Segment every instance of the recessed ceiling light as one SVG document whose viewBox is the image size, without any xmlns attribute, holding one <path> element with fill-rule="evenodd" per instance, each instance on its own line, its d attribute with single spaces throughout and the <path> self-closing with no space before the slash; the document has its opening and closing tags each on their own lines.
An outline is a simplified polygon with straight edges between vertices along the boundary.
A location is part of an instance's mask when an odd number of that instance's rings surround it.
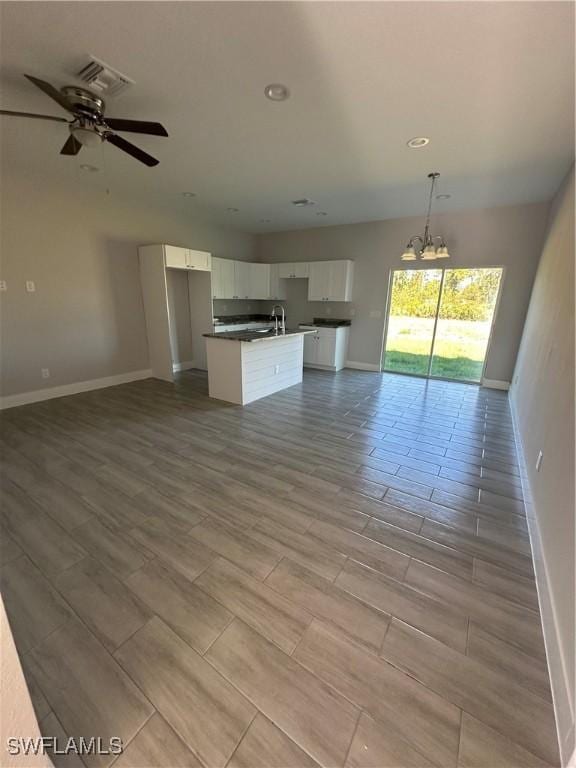
<svg viewBox="0 0 576 768">
<path fill-rule="evenodd" d="M 307 198 L 303 198 L 301 199 L 294 200 L 293 199 L 292 204 L 297 207 L 302 207 L 314 205 L 317 204 L 313 201 Z"/>
<path fill-rule="evenodd" d="M 448 194 L 439 194 L 435 196 L 437 200 L 443 200 L 450 199 L 452 195 Z"/>
<path fill-rule="evenodd" d="M 271 223 L 271 220 L 269 219 L 262 219 L 258 221 L 260 221 L 260 223 Z"/>
<path fill-rule="evenodd" d="M 190 192 L 183 192 L 182 195 L 183 196 L 187 198 L 191 198 L 196 197 L 196 193 Z"/>
<path fill-rule="evenodd" d="M 231 213 L 235 213 L 239 212 L 240 209 L 233 207 L 228 207 L 226 210 Z"/>
<path fill-rule="evenodd" d="M 425 146 L 429 144 L 430 140 L 428 137 L 414 137 L 407 142 L 407 146 L 411 148 L 420 148 Z"/>
<path fill-rule="evenodd" d="M 81 163 L 80 168 L 81 169 L 88 172 L 97 172 L 100 170 L 96 167 L 88 164 L 82 164 Z"/>
<path fill-rule="evenodd" d="M 316 216 L 326 216 L 329 214 L 326 212 L 320 211 L 316 213 Z"/>
<path fill-rule="evenodd" d="M 285 85 L 277 83 L 273 83 L 266 86 L 264 90 L 265 96 L 269 99 L 273 101 L 283 101 L 288 99 L 290 95 L 290 91 Z"/>
</svg>

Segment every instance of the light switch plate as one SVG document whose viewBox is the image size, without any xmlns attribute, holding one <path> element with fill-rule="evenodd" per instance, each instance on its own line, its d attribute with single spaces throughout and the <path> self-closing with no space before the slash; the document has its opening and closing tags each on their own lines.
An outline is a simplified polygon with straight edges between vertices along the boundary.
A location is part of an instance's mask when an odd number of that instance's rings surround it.
<svg viewBox="0 0 576 768">
<path fill-rule="evenodd" d="M 382 317 L 382 313 L 381 310 L 371 310 L 370 313 L 370 318 L 374 318 L 377 319 Z"/>
<path fill-rule="evenodd" d="M 36 290 L 35 282 L 30 280 L 31 281 L 26 281 L 26 291 L 29 292 L 35 292 Z"/>
</svg>

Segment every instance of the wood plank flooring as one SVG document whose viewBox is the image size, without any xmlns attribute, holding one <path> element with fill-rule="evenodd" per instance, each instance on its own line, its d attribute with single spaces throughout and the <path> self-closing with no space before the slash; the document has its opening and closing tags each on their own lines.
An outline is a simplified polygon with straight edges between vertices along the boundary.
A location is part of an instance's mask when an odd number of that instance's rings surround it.
<svg viewBox="0 0 576 768">
<path fill-rule="evenodd" d="M 1 577 L 4 599 L 41 728 L 47 736 L 122 737 L 123 755 L 83 756 L 84 766 L 131 768 L 517 768 L 559 765 L 548 675 L 511 419 L 506 394 L 480 387 L 345 370 L 337 374 L 306 370 L 303 383 L 242 408 L 208 399 L 206 374 L 196 370 L 180 374 L 174 386 L 153 379 L 9 410 L 1 414 Z M 55 765 L 82 765 L 78 758 L 55 756 Z"/>
</svg>

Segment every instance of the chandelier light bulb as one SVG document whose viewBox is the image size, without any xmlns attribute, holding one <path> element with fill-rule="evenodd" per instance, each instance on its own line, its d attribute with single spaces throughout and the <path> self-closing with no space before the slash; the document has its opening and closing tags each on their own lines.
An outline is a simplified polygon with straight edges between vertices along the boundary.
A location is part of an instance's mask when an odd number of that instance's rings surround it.
<svg viewBox="0 0 576 768">
<path fill-rule="evenodd" d="M 406 261 L 415 261 L 417 258 L 414 247 L 410 245 L 408 245 L 405 250 L 401 257 L 401 260 Z"/>
<path fill-rule="evenodd" d="M 436 253 L 436 257 L 439 258 L 449 258 L 450 256 L 447 246 L 443 243 L 437 248 Z"/>
<path fill-rule="evenodd" d="M 429 244 L 424 249 L 422 253 L 421 260 L 433 260 L 437 258 L 436 254 L 436 250 L 433 245 Z"/>
</svg>

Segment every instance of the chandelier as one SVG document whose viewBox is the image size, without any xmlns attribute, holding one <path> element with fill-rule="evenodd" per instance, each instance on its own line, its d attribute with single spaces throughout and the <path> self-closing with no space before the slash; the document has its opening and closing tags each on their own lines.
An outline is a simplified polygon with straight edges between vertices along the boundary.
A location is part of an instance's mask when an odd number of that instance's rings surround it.
<svg viewBox="0 0 576 768">
<path fill-rule="evenodd" d="M 419 258 L 422 260 L 432 260 L 450 257 L 447 246 L 442 236 L 432 236 L 430 232 L 430 220 L 434 188 L 437 180 L 441 174 L 437 172 L 428 173 L 428 178 L 431 179 L 431 185 L 425 226 L 423 235 L 415 235 L 411 237 L 401 257 L 401 261 L 414 261 Z M 440 241 L 437 247 L 434 245 L 434 241 Z M 416 242 L 420 243 L 416 248 L 414 244 Z"/>
</svg>

